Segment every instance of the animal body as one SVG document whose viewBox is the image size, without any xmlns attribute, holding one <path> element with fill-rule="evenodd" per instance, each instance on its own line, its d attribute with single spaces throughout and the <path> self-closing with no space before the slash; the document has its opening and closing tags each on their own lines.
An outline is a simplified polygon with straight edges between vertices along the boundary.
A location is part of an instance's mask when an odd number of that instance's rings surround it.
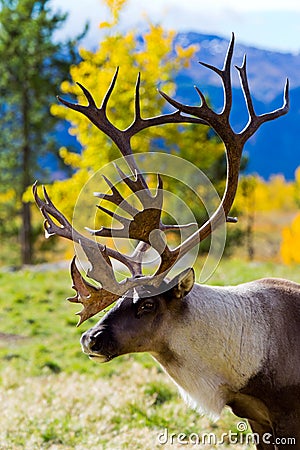
<svg viewBox="0 0 300 450">
<path fill-rule="evenodd" d="M 104 362 L 123 354 L 135 352 L 149 352 L 162 366 L 177 385 L 184 399 L 194 407 L 217 418 L 226 404 L 237 416 L 248 419 L 253 431 L 260 436 L 258 449 L 277 448 L 263 441 L 263 437 L 269 443 L 284 442 L 276 447 L 300 449 L 300 285 L 286 280 L 269 278 L 229 287 L 217 287 L 194 284 L 193 271 L 189 270 L 181 276 L 173 287 L 162 294 L 147 296 L 145 289 L 141 298 L 137 292 L 126 295 L 92 328 L 82 335 L 81 342 L 83 351 L 97 361 Z"/>
</svg>

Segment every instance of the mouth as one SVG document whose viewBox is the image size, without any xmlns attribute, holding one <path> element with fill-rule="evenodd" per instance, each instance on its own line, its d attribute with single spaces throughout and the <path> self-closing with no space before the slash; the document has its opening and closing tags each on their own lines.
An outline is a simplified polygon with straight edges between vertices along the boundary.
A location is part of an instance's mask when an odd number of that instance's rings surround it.
<svg viewBox="0 0 300 450">
<path fill-rule="evenodd" d="M 108 355 L 94 354 L 90 354 L 88 355 L 90 359 L 95 361 L 99 363 L 105 363 L 110 361 L 117 355 Z"/>
</svg>

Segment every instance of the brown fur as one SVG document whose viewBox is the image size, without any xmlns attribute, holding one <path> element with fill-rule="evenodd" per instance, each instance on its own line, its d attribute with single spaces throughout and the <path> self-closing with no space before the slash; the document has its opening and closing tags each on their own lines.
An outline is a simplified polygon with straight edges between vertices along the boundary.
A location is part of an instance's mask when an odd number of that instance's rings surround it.
<svg viewBox="0 0 300 450">
<path fill-rule="evenodd" d="M 237 416 L 248 419 L 252 429 L 261 437 L 257 448 L 262 450 L 279 449 L 300 449 L 300 285 L 282 279 L 265 279 L 232 287 L 216 287 L 193 285 L 193 273 L 186 271 L 182 276 L 177 278 L 170 289 L 163 293 L 144 290 L 133 296 L 129 293 L 94 327 L 84 334 L 81 341 L 84 351 L 92 357 L 101 361 L 107 361 L 118 355 L 133 352 L 150 352 L 172 378 L 189 402 L 216 414 L 227 404 Z M 286 443 L 288 438 L 296 439 L 295 446 L 278 441 L 282 438 Z M 267 433 L 270 443 L 263 441 L 263 436 Z"/>
</svg>

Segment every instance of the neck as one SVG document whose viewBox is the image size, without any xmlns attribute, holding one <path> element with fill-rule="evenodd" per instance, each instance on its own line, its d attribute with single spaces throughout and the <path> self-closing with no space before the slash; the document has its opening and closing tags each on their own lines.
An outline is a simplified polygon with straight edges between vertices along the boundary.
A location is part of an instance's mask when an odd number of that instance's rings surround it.
<svg viewBox="0 0 300 450">
<path fill-rule="evenodd" d="M 215 288 L 196 285 L 190 295 L 186 297 L 187 308 L 184 319 L 179 323 L 173 324 L 171 334 L 169 333 L 168 343 L 164 351 L 153 355 L 177 385 L 182 395 L 187 402 L 201 411 L 217 417 L 232 394 L 242 388 L 261 364 L 264 357 L 264 350 L 263 343 L 265 339 L 266 330 L 260 321 L 249 321 L 249 310 L 252 306 L 247 300 L 245 293 L 239 293 L 233 287 L 230 293 L 227 288 Z"/>
</svg>

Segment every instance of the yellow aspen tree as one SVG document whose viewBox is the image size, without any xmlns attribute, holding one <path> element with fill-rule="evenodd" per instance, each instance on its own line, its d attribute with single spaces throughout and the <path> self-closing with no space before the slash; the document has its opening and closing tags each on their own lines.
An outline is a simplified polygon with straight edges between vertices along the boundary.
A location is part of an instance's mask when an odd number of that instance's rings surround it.
<svg viewBox="0 0 300 450">
<path fill-rule="evenodd" d="M 73 98 L 75 102 L 85 104 L 86 100 L 76 81 L 85 86 L 93 95 L 97 104 L 100 105 L 107 90 L 117 67 L 120 67 L 118 80 L 108 105 L 108 115 L 110 119 L 117 127 L 124 129 L 132 122 L 134 115 L 134 89 L 137 76 L 141 72 L 141 109 L 143 117 L 149 117 L 160 114 L 163 110 L 165 105 L 164 99 L 158 94 L 157 89 L 162 88 L 172 96 L 175 92 L 176 87 L 173 80 L 177 71 L 184 66 L 188 65 L 196 50 L 197 46 L 190 46 L 186 48 L 174 44 L 175 32 L 171 31 L 165 31 L 162 26 L 148 23 L 148 30 L 142 34 L 137 31 L 132 31 L 122 34 L 113 29 L 117 24 L 121 10 L 127 2 L 123 0 L 106 0 L 105 4 L 109 7 L 112 17 L 112 23 L 101 23 L 100 26 L 109 28 L 107 34 L 100 43 L 96 51 L 91 51 L 83 48 L 79 50 L 82 61 L 77 65 L 71 66 L 70 71 L 72 82 L 64 81 L 61 85 L 61 96 L 68 98 Z M 60 155 L 66 164 L 70 166 L 75 170 L 75 174 L 68 180 L 58 181 L 49 187 L 49 191 L 58 205 L 62 200 L 67 211 L 71 212 L 78 193 L 90 176 L 110 161 L 121 156 L 119 152 L 110 139 L 101 132 L 83 116 L 59 104 L 54 104 L 51 108 L 51 114 L 66 120 L 70 123 L 69 132 L 76 137 L 82 148 L 81 154 L 72 152 L 63 146 L 60 150 Z M 180 127 L 173 125 L 169 127 L 158 127 L 154 130 L 150 129 L 134 137 L 132 141 L 133 150 L 139 152 L 145 152 L 155 148 L 154 141 L 163 140 L 171 151 L 182 138 L 182 133 Z M 208 141 L 206 132 L 197 129 L 197 146 L 203 145 Z M 218 153 L 223 152 L 220 144 Z M 194 154 L 199 150 L 196 145 Z M 68 192 L 72 192 L 72 196 L 68 196 Z"/>
<path fill-rule="evenodd" d="M 300 263 L 300 213 L 294 219 L 290 226 L 283 227 L 282 236 L 282 241 L 280 251 L 283 262 L 287 264 Z"/>
<path fill-rule="evenodd" d="M 300 214 L 298 213 L 294 218 L 290 225 L 283 228 L 282 233 L 282 239 L 280 251 L 281 257 L 284 263 L 289 264 L 300 263 Z M 291 197 L 292 198 L 297 209 L 299 210 L 300 202 L 300 195 L 299 197 L 300 189 L 300 167 L 298 167 L 295 173 L 295 181 L 293 184 L 294 189 L 292 194 L 288 197 L 285 194 L 285 201 L 291 201 Z"/>
<path fill-rule="evenodd" d="M 170 57 L 174 35 L 173 31 L 166 33 L 160 25 L 150 25 L 149 30 L 140 38 L 130 31 L 124 35 L 118 34 L 106 37 L 100 44 L 96 52 L 92 52 L 85 49 L 79 50 L 83 61 L 78 65 L 72 66 L 70 72 L 73 82 L 78 81 L 92 92 L 97 104 L 100 105 L 117 67 L 120 66 L 117 84 L 108 104 L 108 114 L 113 123 L 118 127 L 125 128 L 132 122 L 134 111 L 134 103 L 133 98 L 135 82 L 138 72 L 141 72 L 141 107 L 143 115 L 147 117 L 159 114 L 164 106 L 164 101 L 157 93 L 158 86 L 163 88 L 169 93 L 174 93 L 175 85 L 172 79 L 175 73 L 183 63 L 189 61 L 194 52 L 195 48 L 180 49 L 180 56 Z M 70 153 L 66 148 L 62 148 L 60 153 L 65 162 L 76 169 L 84 169 L 96 171 L 107 162 L 119 156 L 118 152 L 109 139 L 90 123 L 86 118 L 75 112 L 57 104 L 51 107 L 51 113 L 69 121 L 71 125 L 70 133 L 76 136 L 83 149 L 81 155 Z M 170 139 L 170 130 L 164 127 L 147 130 L 147 138 L 142 135 L 136 136 L 133 142 L 134 151 L 145 151 L 149 150 L 153 137 Z M 73 95 L 79 103 L 84 103 L 85 99 L 79 87 L 75 84 L 66 81 L 61 84 L 62 95 Z"/>
</svg>

